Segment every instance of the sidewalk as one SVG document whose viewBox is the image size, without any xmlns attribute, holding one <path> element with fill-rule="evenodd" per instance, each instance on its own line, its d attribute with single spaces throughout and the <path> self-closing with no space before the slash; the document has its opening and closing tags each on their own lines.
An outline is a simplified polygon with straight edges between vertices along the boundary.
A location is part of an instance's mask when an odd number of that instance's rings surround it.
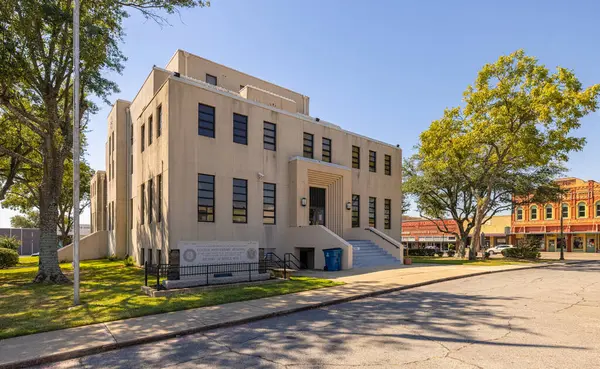
<svg viewBox="0 0 600 369">
<path fill-rule="evenodd" d="M 384 270 L 355 270 L 333 273 L 310 271 L 303 275 L 330 278 L 346 282 L 345 285 L 260 299 L 135 318 L 0 340 L 0 368 L 15 368 L 68 359 L 114 349 L 237 324 L 348 301 L 352 300 L 444 281 L 478 275 L 524 269 L 546 267 L 550 264 L 538 264 L 534 265 L 513 265 L 490 267 L 443 265 L 420 265 Z"/>
</svg>

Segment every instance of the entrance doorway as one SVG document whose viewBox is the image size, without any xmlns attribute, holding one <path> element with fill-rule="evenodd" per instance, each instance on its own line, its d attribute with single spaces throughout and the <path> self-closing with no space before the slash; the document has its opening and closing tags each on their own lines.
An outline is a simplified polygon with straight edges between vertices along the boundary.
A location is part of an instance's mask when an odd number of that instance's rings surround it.
<svg viewBox="0 0 600 369">
<path fill-rule="evenodd" d="M 325 218 L 326 190 L 323 188 L 314 187 L 310 187 L 309 192 L 309 225 L 321 225 L 325 226 Z"/>
<path fill-rule="evenodd" d="M 314 248 L 299 248 L 298 250 L 300 255 L 299 259 L 301 263 L 300 268 L 313 269 L 314 269 L 314 252 L 315 254 Z"/>
<path fill-rule="evenodd" d="M 552 237 L 549 237 L 547 240 L 547 251 L 551 252 L 555 252 L 556 250 L 557 241 L 556 238 Z"/>
</svg>

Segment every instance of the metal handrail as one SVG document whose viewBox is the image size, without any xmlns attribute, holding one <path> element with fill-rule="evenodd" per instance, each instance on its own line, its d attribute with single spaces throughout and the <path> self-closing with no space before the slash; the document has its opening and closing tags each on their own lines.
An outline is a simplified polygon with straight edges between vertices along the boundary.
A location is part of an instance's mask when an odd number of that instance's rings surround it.
<svg viewBox="0 0 600 369">
<path fill-rule="evenodd" d="M 367 230 L 374 234 L 380 238 L 384 240 L 393 246 L 397 249 L 400 249 L 400 247 L 395 244 L 385 237 L 384 237 L 370 228 L 365 228 L 365 230 Z"/>
<path fill-rule="evenodd" d="M 292 265 L 296 267 L 296 269 L 306 269 L 306 265 L 295 256 L 295 255 L 291 253 L 288 253 L 284 254 L 284 262 L 288 263 L 288 264 L 291 269 Z M 297 261 L 298 263 L 295 262 Z"/>
</svg>

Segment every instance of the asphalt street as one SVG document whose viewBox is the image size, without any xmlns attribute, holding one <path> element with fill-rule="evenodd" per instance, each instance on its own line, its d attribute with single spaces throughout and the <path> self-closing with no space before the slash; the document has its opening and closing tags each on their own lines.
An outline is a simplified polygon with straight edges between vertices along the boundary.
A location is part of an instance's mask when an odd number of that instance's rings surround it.
<svg viewBox="0 0 600 369">
<path fill-rule="evenodd" d="M 248 324 L 118 350 L 48 365 L 43 368 L 336 368 L 365 367 L 390 368 L 600 368 L 600 263 L 543 268 L 494 274 L 441 283 L 414 289 L 269 319 Z"/>
</svg>

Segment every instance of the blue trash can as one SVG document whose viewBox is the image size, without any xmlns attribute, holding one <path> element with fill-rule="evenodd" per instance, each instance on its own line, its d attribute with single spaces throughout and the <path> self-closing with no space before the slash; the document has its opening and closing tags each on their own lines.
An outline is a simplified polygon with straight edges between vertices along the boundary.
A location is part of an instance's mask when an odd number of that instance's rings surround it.
<svg viewBox="0 0 600 369">
<path fill-rule="evenodd" d="M 324 249 L 325 267 L 324 269 L 328 271 L 340 271 L 342 268 L 342 263 L 341 259 L 343 250 L 340 248 L 332 248 L 330 249 Z"/>
</svg>

